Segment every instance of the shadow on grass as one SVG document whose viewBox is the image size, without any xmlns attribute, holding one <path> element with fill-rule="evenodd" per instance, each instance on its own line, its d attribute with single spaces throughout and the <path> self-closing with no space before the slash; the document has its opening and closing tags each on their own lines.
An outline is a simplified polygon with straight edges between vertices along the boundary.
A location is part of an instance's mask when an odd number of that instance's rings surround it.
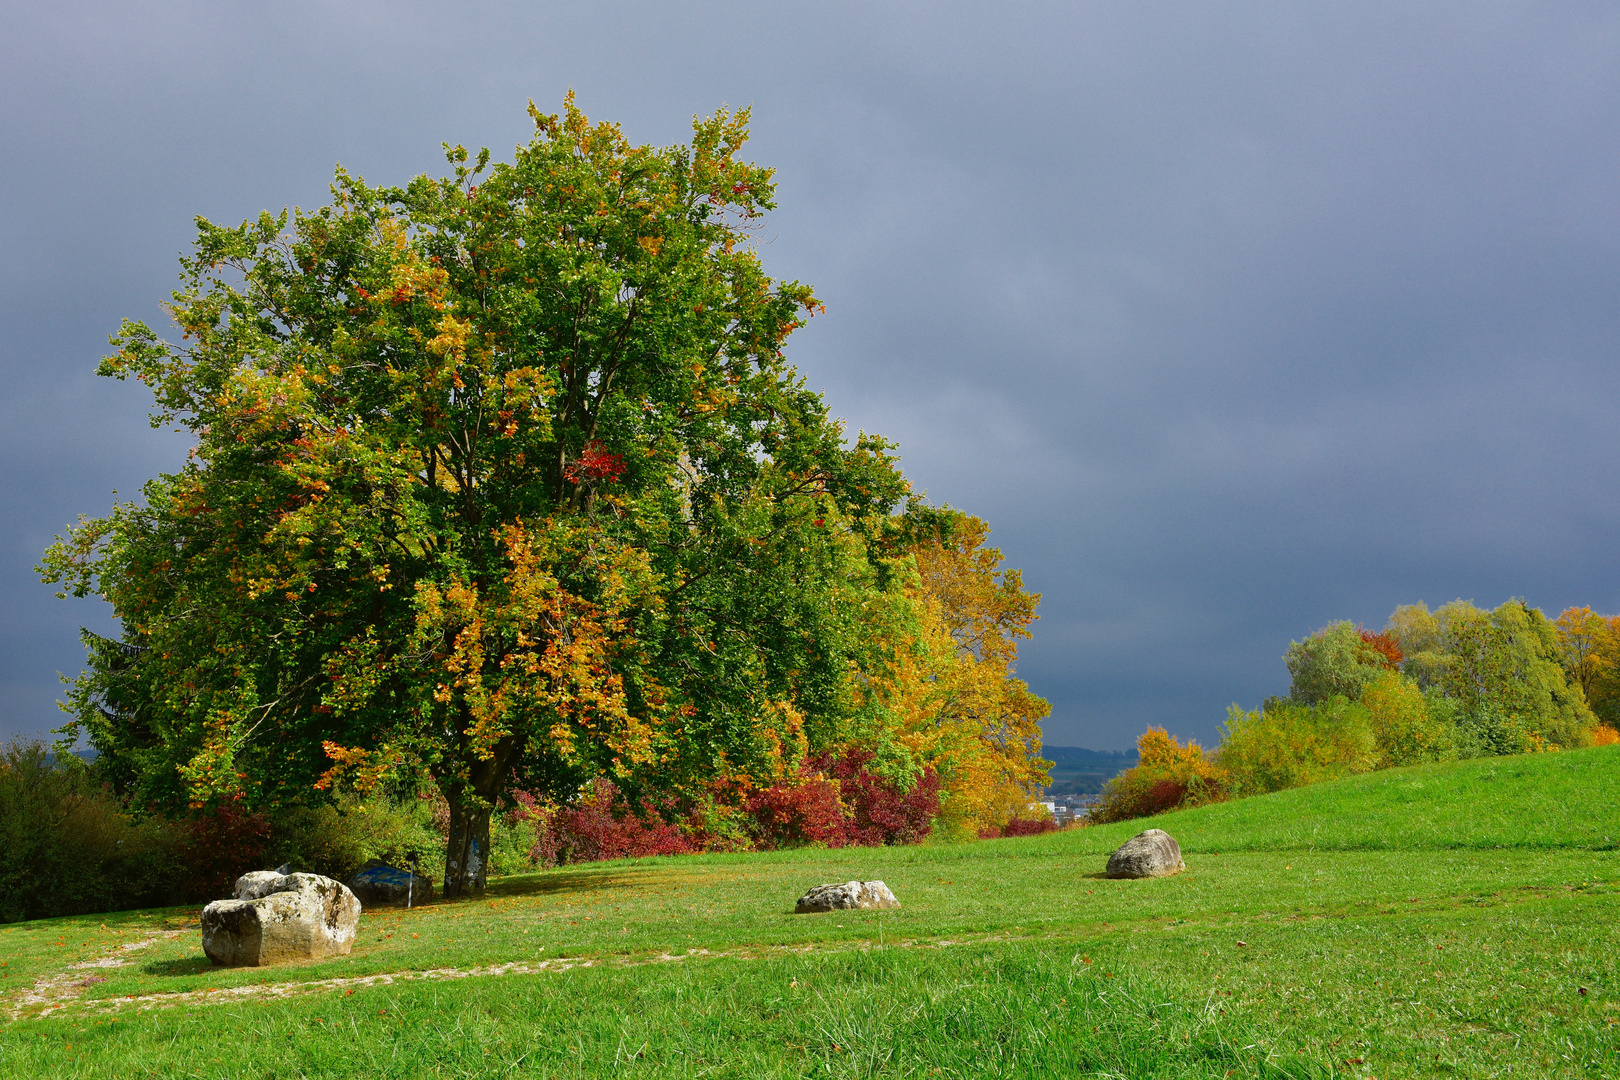
<svg viewBox="0 0 1620 1080">
<path fill-rule="evenodd" d="M 1083 879 L 1114 882 L 1125 885 L 1137 882 L 1147 882 L 1162 881 L 1186 876 L 1188 873 L 1185 869 L 1172 874 L 1138 877 L 1112 876 L 1104 870 L 1080 875 Z"/>
<path fill-rule="evenodd" d="M 142 974 L 160 977 L 168 977 L 196 975 L 212 970 L 216 970 L 216 966 L 205 957 L 187 957 L 178 959 L 155 961 L 142 965 L 140 969 Z"/>
<path fill-rule="evenodd" d="M 488 883 L 484 899 L 537 896 L 562 893 L 593 892 L 628 889 L 643 885 L 659 873 L 657 868 L 620 868 L 608 871 L 574 870 L 558 870 L 511 876 L 492 880 Z"/>
<path fill-rule="evenodd" d="M 425 898 L 417 898 L 412 906 L 416 909 L 451 907 L 494 900 L 548 895 L 552 894 L 605 891 L 632 888 L 642 885 L 656 872 L 655 868 L 616 868 L 608 870 L 570 868 L 565 870 L 539 871 L 488 879 L 485 894 L 446 899 L 441 893 Z M 403 914 L 408 910 L 404 903 L 377 903 L 364 908 L 364 913 L 373 914 L 385 912 Z"/>
</svg>

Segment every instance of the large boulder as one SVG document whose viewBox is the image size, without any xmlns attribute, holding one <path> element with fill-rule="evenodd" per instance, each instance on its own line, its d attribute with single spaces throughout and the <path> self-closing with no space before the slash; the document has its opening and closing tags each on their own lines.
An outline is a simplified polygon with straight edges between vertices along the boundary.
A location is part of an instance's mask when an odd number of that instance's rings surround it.
<svg viewBox="0 0 1620 1080">
<path fill-rule="evenodd" d="M 233 899 L 246 901 L 259 899 L 277 890 L 276 886 L 289 876 L 289 871 L 285 869 L 280 870 L 258 871 L 250 872 L 239 877 L 233 889 Z"/>
<path fill-rule="evenodd" d="M 1141 832 L 1121 846 L 1109 857 L 1106 873 L 1109 878 L 1142 878 L 1174 875 L 1185 869 L 1179 845 L 1167 832 L 1156 828 Z"/>
<path fill-rule="evenodd" d="M 214 963 L 229 966 L 260 966 L 350 953 L 362 908 L 359 899 L 341 883 L 325 876 L 303 873 L 284 874 L 273 871 L 258 871 L 244 875 L 236 882 L 233 899 L 216 901 L 204 908 L 201 920 L 204 951 Z"/>
<path fill-rule="evenodd" d="M 364 905 L 370 907 L 395 904 L 420 903 L 431 898 L 432 886 L 428 879 L 375 859 L 368 862 L 344 882 Z"/>
<path fill-rule="evenodd" d="M 795 913 L 818 913 L 836 910 L 863 909 L 893 909 L 902 906 L 883 881 L 874 881 L 854 881 L 821 885 L 811 889 L 797 901 Z"/>
</svg>

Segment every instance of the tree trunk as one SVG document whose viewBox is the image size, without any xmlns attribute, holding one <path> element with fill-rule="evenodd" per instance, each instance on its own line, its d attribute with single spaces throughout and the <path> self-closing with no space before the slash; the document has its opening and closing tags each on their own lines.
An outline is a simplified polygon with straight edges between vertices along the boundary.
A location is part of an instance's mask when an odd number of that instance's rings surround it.
<svg viewBox="0 0 1620 1080">
<path fill-rule="evenodd" d="M 446 853 L 443 895 L 445 899 L 483 895 L 486 886 L 488 854 L 490 846 L 490 824 L 491 812 L 488 808 L 469 806 L 459 799 L 451 798 L 449 802 L 450 816 Z"/>
<path fill-rule="evenodd" d="M 446 852 L 444 886 L 444 899 L 479 896 L 485 892 L 490 848 L 490 829 L 492 810 L 519 746 L 515 737 L 507 734 L 486 754 L 473 754 L 463 746 L 463 753 L 469 755 L 465 769 L 438 776 L 438 784 L 449 806 L 450 815 Z M 461 726 L 463 731 L 470 729 L 472 718 L 463 713 Z"/>
</svg>

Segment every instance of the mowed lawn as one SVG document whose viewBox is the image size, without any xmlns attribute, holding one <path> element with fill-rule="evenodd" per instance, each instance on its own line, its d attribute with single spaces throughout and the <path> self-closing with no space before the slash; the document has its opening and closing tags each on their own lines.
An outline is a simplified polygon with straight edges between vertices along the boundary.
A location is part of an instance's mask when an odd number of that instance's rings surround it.
<svg viewBox="0 0 1620 1080">
<path fill-rule="evenodd" d="M 1620 748 L 1611 748 L 1403 769 L 1137 822 L 979 844 L 704 856 L 605 863 L 497 880 L 485 900 L 365 912 L 353 955 L 335 961 L 261 969 L 215 970 L 202 956 L 194 908 L 48 920 L 0 928 L 0 1077 L 599 1076 L 832 1077 L 1620 1076 Z M 1150 823 L 1181 840 L 1189 870 L 1171 879 L 1113 882 L 1100 876 L 1108 851 Z M 904 903 L 900 911 L 793 916 L 792 901 L 810 885 L 854 878 L 883 878 Z"/>
</svg>

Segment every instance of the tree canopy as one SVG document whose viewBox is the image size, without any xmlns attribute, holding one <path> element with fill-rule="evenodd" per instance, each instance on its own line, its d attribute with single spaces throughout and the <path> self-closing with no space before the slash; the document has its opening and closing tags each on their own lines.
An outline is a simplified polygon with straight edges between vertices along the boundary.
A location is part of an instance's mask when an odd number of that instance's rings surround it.
<svg viewBox="0 0 1620 1080">
<path fill-rule="evenodd" d="M 153 424 L 179 424 L 196 436 L 190 460 L 102 518 L 83 521 L 48 551 L 41 571 L 67 593 L 105 596 L 124 628 L 121 641 L 87 637 L 90 667 L 71 689 L 69 737 L 87 733 L 118 783 L 140 804 L 201 806 L 225 798 L 272 806 L 345 782 L 370 787 L 430 775 L 451 805 L 446 892 L 481 889 L 491 808 L 513 789 L 564 799 L 596 777 L 722 818 L 747 790 L 801 775 L 814 754 L 860 744 L 904 787 L 944 752 L 916 729 L 947 724 L 946 709 L 900 719 L 891 694 L 875 693 L 942 624 L 990 676 L 967 736 L 1000 784 L 1031 792 L 1043 704 L 1012 678 L 1010 643 L 1033 617 L 1035 599 L 984 560 L 982 522 L 950 551 L 971 562 L 992 603 L 939 600 L 917 572 L 964 516 L 925 508 L 900 475 L 891 444 L 864 434 L 851 440 L 783 357 L 785 339 L 821 307 L 809 287 L 767 276 L 752 239 L 774 200 L 772 170 L 742 160 L 748 112 L 697 119 L 688 145 L 633 146 L 616 125 L 589 122 L 569 96 L 561 116 L 530 109 L 536 132 L 508 164 L 447 145 L 451 175 L 380 188 L 338 169 L 331 205 L 221 226 L 202 219 L 170 307 L 181 341 L 126 321 L 100 373 L 144 382 L 157 400 Z"/>
<path fill-rule="evenodd" d="M 1326 701 L 1336 695 L 1355 700 L 1389 668 L 1399 663 L 1399 653 L 1392 662 L 1385 642 L 1378 636 L 1364 631 L 1348 621 L 1341 621 L 1325 627 L 1303 641 L 1291 643 L 1284 659 L 1291 676 L 1290 698 L 1297 703 L 1311 705 Z"/>
<path fill-rule="evenodd" d="M 1221 799 L 1258 794 L 1375 769 L 1467 757 L 1561 750 L 1620 743 L 1613 717 L 1620 712 L 1620 617 L 1605 618 L 1588 608 L 1568 608 L 1555 622 L 1517 598 L 1489 612 L 1459 599 L 1431 612 L 1424 602 L 1396 607 L 1382 631 L 1374 632 L 1347 621 L 1334 622 L 1301 641 L 1292 642 L 1284 656 L 1292 680 L 1289 697 L 1268 697 L 1260 711 L 1231 706 L 1219 746 L 1208 750 L 1151 727 L 1138 741 L 1140 763 L 1111 780 L 1091 816 L 1094 821 L 1122 820 Z"/>
</svg>

